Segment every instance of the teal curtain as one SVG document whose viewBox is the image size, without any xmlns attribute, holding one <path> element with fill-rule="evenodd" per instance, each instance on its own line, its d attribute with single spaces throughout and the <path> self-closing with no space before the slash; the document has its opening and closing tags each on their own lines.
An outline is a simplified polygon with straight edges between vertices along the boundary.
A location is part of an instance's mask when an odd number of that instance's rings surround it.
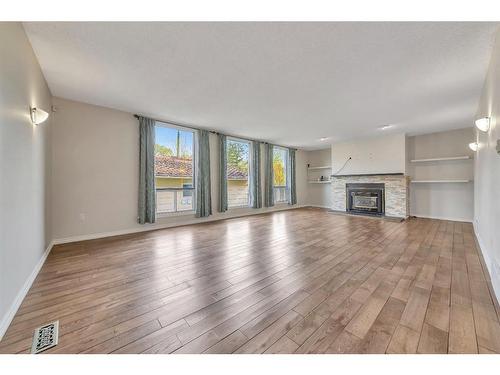
<svg viewBox="0 0 500 375">
<path fill-rule="evenodd" d="M 266 153 L 265 151 L 265 159 L 264 164 L 265 174 L 264 185 L 265 183 L 264 198 L 264 203 L 266 207 L 270 207 L 274 206 L 274 200 L 273 181 L 274 177 L 273 164 L 273 145 L 267 143 L 265 146 Z"/>
<path fill-rule="evenodd" d="M 154 168 L 155 169 L 154 161 L 155 131 L 155 120 L 141 116 L 137 116 L 139 123 L 139 183 L 138 218 L 139 224 L 151 223 L 155 223 L 156 203 L 155 178 Z"/>
<path fill-rule="evenodd" d="M 218 134 L 219 150 L 219 212 L 223 212 L 227 211 L 228 207 L 227 180 L 227 141 L 226 136 L 222 134 Z"/>
<path fill-rule="evenodd" d="M 196 213 L 196 217 L 207 217 L 212 214 L 211 203 L 211 191 L 210 168 L 210 155 L 209 136 L 209 132 L 205 130 L 198 130 L 198 154 L 196 160 Z"/>
<path fill-rule="evenodd" d="M 288 178 L 287 184 L 289 188 L 289 197 L 288 202 L 290 205 L 294 205 L 297 203 L 296 186 L 296 149 L 288 149 L 288 167 L 287 180 Z"/>
<path fill-rule="evenodd" d="M 252 152 L 251 165 L 249 177 L 250 193 L 250 206 L 253 208 L 261 208 L 262 206 L 261 176 L 260 172 L 261 168 L 261 143 L 257 141 L 252 141 Z"/>
</svg>

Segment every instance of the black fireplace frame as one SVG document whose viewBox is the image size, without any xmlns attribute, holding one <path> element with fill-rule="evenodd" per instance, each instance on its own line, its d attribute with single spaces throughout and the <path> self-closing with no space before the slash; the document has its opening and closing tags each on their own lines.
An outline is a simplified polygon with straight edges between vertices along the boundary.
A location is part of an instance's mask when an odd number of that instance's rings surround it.
<svg viewBox="0 0 500 375">
<path fill-rule="evenodd" d="M 385 183 L 346 183 L 346 212 L 354 214 L 366 215 L 375 216 L 385 216 Z M 377 211 L 372 210 L 364 209 L 353 208 L 353 197 L 352 193 L 356 193 L 357 192 L 370 193 L 374 194 L 378 197 L 377 206 Z"/>
</svg>

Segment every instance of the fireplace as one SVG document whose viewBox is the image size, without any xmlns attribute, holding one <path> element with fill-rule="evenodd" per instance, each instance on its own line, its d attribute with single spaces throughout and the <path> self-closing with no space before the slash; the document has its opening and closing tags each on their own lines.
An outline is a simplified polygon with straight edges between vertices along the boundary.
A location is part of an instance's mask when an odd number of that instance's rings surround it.
<svg viewBox="0 0 500 375">
<path fill-rule="evenodd" d="M 385 183 L 346 183 L 346 211 L 350 213 L 361 214 L 376 215 L 380 216 L 385 214 Z"/>
</svg>

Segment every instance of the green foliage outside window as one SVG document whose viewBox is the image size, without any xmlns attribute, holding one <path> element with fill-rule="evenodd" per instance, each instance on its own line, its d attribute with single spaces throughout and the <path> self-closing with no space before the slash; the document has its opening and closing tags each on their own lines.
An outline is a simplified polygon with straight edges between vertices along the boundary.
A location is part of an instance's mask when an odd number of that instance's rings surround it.
<svg viewBox="0 0 500 375">
<path fill-rule="evenodd" d="M 274 182 L 274 186 L 285 186 L 286 184 L 285 162 L 283 159 L 283 156 L 281 152 L 275 152 L 273 155 L 273 162 Z"/>
</svg>

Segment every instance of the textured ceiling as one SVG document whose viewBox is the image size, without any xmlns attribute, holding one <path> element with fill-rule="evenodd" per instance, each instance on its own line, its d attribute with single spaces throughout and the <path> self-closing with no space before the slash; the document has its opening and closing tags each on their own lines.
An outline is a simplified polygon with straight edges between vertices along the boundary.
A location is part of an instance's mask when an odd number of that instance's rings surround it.
<svg viewBox="0 0 500 375">
<path fill-rule="evenodd" d="M 388 124 L 396 125 L 385 132 L 405 132 L 413 134 L 472 126 L 490 55 L 497 23 L 178 23 L 62 23 L 44 22 L 23 24 L 54 96 L 70 99 L 226 132 L 232 134 L 310 149 L 325 147 L 325 143 L 381 133 L 379 127 Z M 318 141 L 322 137 L 330 137 L 326 142 Z"/>
</svg>

